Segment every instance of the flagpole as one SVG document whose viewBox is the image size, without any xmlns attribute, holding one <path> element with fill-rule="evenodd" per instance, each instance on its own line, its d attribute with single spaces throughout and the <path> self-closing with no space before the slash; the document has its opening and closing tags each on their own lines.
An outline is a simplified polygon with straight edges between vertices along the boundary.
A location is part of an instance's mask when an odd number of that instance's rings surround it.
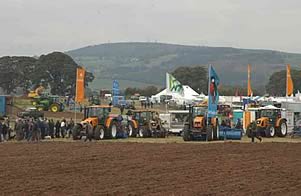
<svg viewBox="0 0 301 196">
<path fill-rule="evenodd" d="M 288 96 L 288 67 L 286 64 L 286 100 Z"/>
<path fill-rule="evenodd" d="M 209 122 L 208 114 L 209 110 L 209 106 L 210 102 L 209 104 L 210 99 L 209 101 L 210 91 L 210 83 L 211 69 L 211 64 L 209 64 L 208 67 L 208 92 L 207 107 L 207 126 Z"/>
<path fill-rule="evenodd" d="M 169 88 L 169 80 L 168 73 L 166 73 L 166 83 L 165 98 L 165 111 L 166 115 L 168 111 L 167 98 L 167 91 Z"/>
</svg>

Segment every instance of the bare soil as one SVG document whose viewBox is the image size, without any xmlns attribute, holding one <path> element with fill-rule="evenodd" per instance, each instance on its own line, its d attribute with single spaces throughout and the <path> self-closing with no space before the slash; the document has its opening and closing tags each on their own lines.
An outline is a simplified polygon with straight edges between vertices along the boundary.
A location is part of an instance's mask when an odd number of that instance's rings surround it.
<svg viewBox="0 0 301 196">
<path fill-rule="evenodd" d="M 86 143 L 80 141 L 76 142 L 42 142 L 37 144 L 29 143 L 14 143 L 8 142 L 0 145 L 1 164 L 0 173 L 1 195 L 100 195 L 104 194 L 117 195 L 238 195 L 301 195 L 301 143 L 277 143 L 273 142 L 265 143 L 215 143 L 209 144 L 187 143 L 146 143 L 124 142 L 106 142 L 106 141 Z"/>
</svg>

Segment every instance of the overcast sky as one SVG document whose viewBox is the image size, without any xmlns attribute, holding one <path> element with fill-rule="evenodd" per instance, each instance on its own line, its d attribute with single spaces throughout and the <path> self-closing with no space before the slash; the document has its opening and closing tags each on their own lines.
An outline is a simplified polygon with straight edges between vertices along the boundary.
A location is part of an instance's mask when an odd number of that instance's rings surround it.
<svg viewBox="0 0 301 196">
<path fill-rule="evenodd" d="M 65 51 L 91 45 L 112 42 L 144 41 L 213 46 L 226 46 L 244 48 L 262 48 L 301 53 L 301 0 L 295 0 L 165 0 L 0 0 L 0 56 L 7 55 L 38 55 L 54 51 Z"/>
</svg>

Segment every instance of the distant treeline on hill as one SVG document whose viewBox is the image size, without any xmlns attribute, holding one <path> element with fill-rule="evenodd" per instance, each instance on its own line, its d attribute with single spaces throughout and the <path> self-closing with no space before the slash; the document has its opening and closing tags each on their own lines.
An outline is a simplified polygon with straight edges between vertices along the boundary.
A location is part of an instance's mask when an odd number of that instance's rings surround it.
<svg viewBox="0 0 301 196">
<path fill-rule="evenodd" d="M 213 65 L 220 76 L 222 82 L 222 86 L 243 86 L 247 84 L 247 65 L 252 64 L 252 86 L 261 92 L 269 80 L 269 77 L 275 72 L 284 70 L 286 64 L 291 64 L 293 69 L 297 69 L 301 62 L 301 55 L 268 50 L 259 50 L 241 49 L 222 47 L 213 47 L 191 46 L 157 43 L 109 43 L 77 49 L 66 53 L 71 55 L 76 62 L 86 66 L 87 69 L 93 71 L 95 78 L 92 85 L 101 88 L 110 88 L 112 78 L 123 81 L 123 85 L 128 81 L 135 81 L 138 87 L 150 85 L 164 87 L 166 71 L 170 73 L 180 67 L 189 67 L 197 65 Z M 196 90 L 201 87 L 193 87 Z"/>
<path fill-rule="evenodd" d="M 203 93 L 207 94 L 208 88 L 207 67 L 201 66 L 194 66 L 192 67 L 179 67 L 173 72 L 171 74 L 184 85 L 188 85 L 192 88 L 199 93 Z M 252 89 L 255 96 L 261 96 L 267 93 L 272 96 L 285 96 L 286 92 L 286 70 L 281 70 L 283 71 L 276 72 L 270 77 L 269 81 L 266 85 L 261 88 L 256 87 Z M 247 96 L 247 86 L 245 85 L 238 86 L 224 85 L 222 82 L 219 87 L 219 91 L 220 95 L 229 96 Z M 145 96 L 150 96 L 156 94 L 165 88 L 160 89 L 154 86 L 149 86 L 144 88 L 132 88 L 130 87 L 125 89 L 125 95 L 129 96 L 138 93 Z M 293 80 L 295 88 L 294 89 L 294 93 L 297 93 L 299 85 L 301 87 L 301 71 L 295 70 L 291 70 L 291 73 Z"/>
</svg>

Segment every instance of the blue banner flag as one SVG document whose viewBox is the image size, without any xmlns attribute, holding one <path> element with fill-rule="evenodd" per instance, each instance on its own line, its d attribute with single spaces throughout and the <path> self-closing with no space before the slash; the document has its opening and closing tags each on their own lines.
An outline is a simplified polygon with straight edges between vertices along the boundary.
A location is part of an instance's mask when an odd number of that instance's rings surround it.
<svg viewBox="0 0 301 196">
<path fill-rule="evenodd" d="M 119 96 L 120 94 L 119 86 L 119 82 L 116 80 L 113 81 L 112 94 L 114 96 Z"/>
<path fill-rule="evenodd" d="M 220 81 L 220 80 L 216 72 L 212 66 L 210 64 L 209 71 L 209 75 L 208 73 L 209 78 L 208 93 L 208 117 L 215 117 L 217 114 L 217 109 L 219 98 L 218 88 Z"/>
</svg>

